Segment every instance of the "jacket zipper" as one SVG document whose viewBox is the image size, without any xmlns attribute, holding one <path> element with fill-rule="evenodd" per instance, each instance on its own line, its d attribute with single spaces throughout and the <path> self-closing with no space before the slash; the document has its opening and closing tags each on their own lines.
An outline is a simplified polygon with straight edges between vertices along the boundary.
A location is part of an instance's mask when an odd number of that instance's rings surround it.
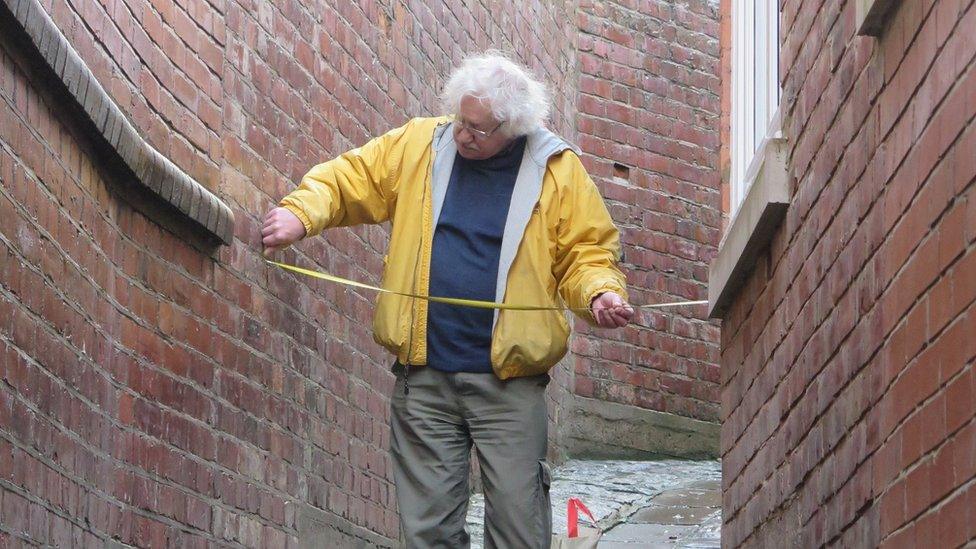
<svg viewBox="0 0 976 549">
<path fill-rule="evenodd" d="M 415 301 L 412 297 L 411 306 L 411 315 L 410 330 L 408 339 L 407 358 L 404 368 L 404 395 L 409 394 L 409 376 L 411 364 L 411 352 L 412 352 L 416 305 Z M 428 181 L 421 193 L 421 209 L 422 213 L 421 220 L 425 212 L 425 201 L 428 193 L 431 189 L 432 185 L 432 173 L 434 161 L 436 154 L 436 148 L 432 141 L 431 148 L 431 154 L 428 164 Z M 426 236 L 425 231 L 421 231 L 418 253 L 413 272 L 414 276 L 414 292 L 419 293 L 417 288 L 418 272 L 420 265 L 420 258 L 423 252 L 424 240 Z M 432 233 L 437 227 L 431 227 L 430 232 Z"/>
</svg>

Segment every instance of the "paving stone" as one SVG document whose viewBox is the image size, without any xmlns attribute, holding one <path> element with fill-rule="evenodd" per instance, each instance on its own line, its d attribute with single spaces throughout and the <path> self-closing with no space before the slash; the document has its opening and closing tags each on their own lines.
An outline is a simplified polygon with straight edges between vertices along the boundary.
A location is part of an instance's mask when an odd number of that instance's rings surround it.
<svg viewBox="0 0 976 549">
<path fill-rule="evenodd" d="M 601 527 L 609 532 L 612 527 L 620 528 L 635 511 L 652 505 L 657 496 L 674 491 L 686 492 L 700 498 L 705 490 L 688 490 L 689 485 L 704 483 L 719 487 L 721 478 L 720 461 L 667 460 L 657 461 L 593 461 L 571 460 L 561 466 L 553 468 L 550 495 L 552 505 L 554 533 L 566 533 L 566 502 L 569 497 L 580 497 L 597 519 Z M 483 525 L 484 499 L 482 494 L 474 494 L 470 501 L 467 519 L 467 529 L 471 537 L 471 548 L 480 549 L 483 544 Z M 610 539 L 602 543 L 600 547 L 635 549 L 647 547 L 678 547 L 675 540 L 666 537 L 632 542 Z M 675 526 L 681 529 L 691 539 L 703 538 L 700 526 Z"/>
<path fill-rule="evenodd" d="M 629 523 L 669 524 L 688 525 L 696 525 L 713 512 L 711 508 L 699 507 L 675 506 L 665 506 L 653 505 L 639 511 L 628 519 Z"/>
<path fill-rule="evenodd" d="M 695 526 L 667 524 L 645 524 L 625 523 L 615 527 L 604 534 L 603 539 L 607 541 L 622 541 L 634 543 L 669 542 L 677 543 L 682 536 L 690 534 L 696 530 Z"/>
<path fill-rule="evenodd" d="M 710 491 L 714 491 L 721 492 L 721 480 L 701 480 L 699 481 L 693 482 L 687 485 L 688 488 L 693 489 L 698 489 Z"/>
<path fill-rule="evenodd" d="M 719 549 L 721 546 L 721 527 L 722 523 L 721 510 L 717 509 L 702 520 L 701 524 L 695 527 L 695 530 L 683 536 L 679 540 L 678 547 L 685 549 Z"/>
<path fill-rule="evenodd" d="M 674 505 L 692 507 L 700 507 L 707 508 L 720 507 L 721 503 L 721 497 L 720 492 L 710 491 L 706 491 L 699 489 L 686 489 L 684 490 L 674 491 L 662 494 L 654 499 L 655 504 L 663 506 L 669 506 Z"/>
<path fill-rule="evenodd" d="M 720 539 L 716 537 L 717 538 L 701 539 L 684 539 L 675 545 L 676 548 L 681 549 L 721 549 Z"/>
<path fill-rule="evenodd" d="M 677 545 L 673 543 L 655 542 L 637 542 L 633 543 L 616 541 L 605 541 L 601 540 L 598 544 L 598 549 L 673 549 L 677 547 Z"/>
</svg>

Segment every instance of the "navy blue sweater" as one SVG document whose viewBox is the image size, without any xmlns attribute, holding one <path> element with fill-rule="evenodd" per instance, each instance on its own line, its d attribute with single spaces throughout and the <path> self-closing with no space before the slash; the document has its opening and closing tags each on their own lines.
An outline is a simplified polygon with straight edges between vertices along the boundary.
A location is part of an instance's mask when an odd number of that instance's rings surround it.
<svg viewBox="0 0 976 549">
<path fill-rule="evenodd" d="M 523 136 L 496 156 L 485 160 L 468 160 L 457 154 L 433 239 L 430 273 L 430 295 L 494 301 L 501 241 L 515 182 L 527 140 Z M 491 372 L 490 351 L 493 310 L 462 307 L 432 302 L 429 305 L 427 327 L 427 362 L 429 367 L 448 372 Z"/>
</svg>

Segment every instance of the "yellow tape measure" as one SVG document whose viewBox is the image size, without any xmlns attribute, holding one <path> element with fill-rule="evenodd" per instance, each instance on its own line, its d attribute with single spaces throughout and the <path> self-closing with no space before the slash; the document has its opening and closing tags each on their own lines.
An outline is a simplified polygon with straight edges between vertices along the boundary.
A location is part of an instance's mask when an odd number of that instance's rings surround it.
<svg viewBox="0 0 976 549">
<path fill-rule="evenodd" d="M 394 291 L 371 285 L 339 277 L 326 273 L 307 269 L 266 259 L 267 263 L 278 266 L 283 269 L 308 276 L 325 280 L 343 285 L 361 288 L 389 294 L 460 306 L 488 309 L 535 311 L 555 310 L 560 311 L 588 311 L 588 309 L 576 309 L 565 307 L 555 307 L 509 304 L 496 302 L 424 295 Z M 674 307 L 707 304 L 709 301 L 684 301 L 658 304 L 640 305 L 630 305 L 635 308 L 657 308 Z"/>
</svg>

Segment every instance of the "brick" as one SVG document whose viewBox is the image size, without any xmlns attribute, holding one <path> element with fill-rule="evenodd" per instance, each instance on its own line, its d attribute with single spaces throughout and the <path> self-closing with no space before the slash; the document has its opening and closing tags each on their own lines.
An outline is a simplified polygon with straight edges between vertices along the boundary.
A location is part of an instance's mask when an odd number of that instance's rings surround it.
<svg viewBox="0 0 976 549">
<path fill-rule="evenodd" d="M 92 122 L 98 127 L 100 113 L 103 109 L 103 103 L 107 98 L 104 91 L 101 87 L 97 80 L 93 77 L 89 82 L 89 88 L 86 92 L 85 100 L 82 103 L 82 107 Z"/>
<path fill-rule="evenodd" d="M 89 113 L 95 126 L 104 136 L 114 108 L 114 104 L 105 92 L 105 89 L 99 85 L 98 102 Z"/>
<path fill-rule="evenodd" d="M 51 66 L 56 75 L 60 76 L 64 74 L 65 65 L 70 56 L 70 46 L 63 36 L 58 41 L 58 47 L 57 54 Z"/>
<path fill-rule="evenodd" d="M 602 27 L 603 18 L 593 6 L 594 54 L 602 56 L 592 96 L 604 102 L 591 105 L 605 118 L 593 118 L 591 136 L 578 119 L 577 66 L 571 55 L 577 14 L 535 1 L 518 9 L 541 15 L 531 29 L 491 13 L 477 23 L 403 11 L 371 41 L 378 23 L 355 10 L 340 17 L 329 4 L 322 7 L 322 40 L 296 48 L 291 39 L 314 22 L 308 14 L 289 5 L 262 6 L 257 14 L 233 0 L 216 6 L 155 2 L 150 14 L 85 0 L 55 6 L 52 12 L 83 56 L 45 34 L 43 48 L 103 137 L 146 186 L 182 208 L 231 245 L 206 257 L 109 192 L 96 159 L 76 143 L 67 123 L 34 106 L 38 96 L 4 57 L 0 92 L 16 100 L 2 127 L 38 127 L 43 144 L 30 131 L 3 142 L 35 174 L 57 195 L 57 205 L 43 209 L 46 193 L 30 199 L 26 235 L 49 230 L 63 248 L 13 246 L 47 273 L 69 298 L 23 298 L 58 333 L 15 332 L 30 353 L 69 357 L 59 371 L 112 417 L 50 399 L 84 440 L 69 460 L 94 489 L 84 496 L 85 517 L 71 535 L 77 546 L 97 545 L 110 537 L 129 544 L 240 543 L 280 546 L 287 532 L 255 515 L 280 523 L 289 513 L 267 505 L 269 487 L 302 499 L 304 446 L 293 435 L 310 412 L 330 418 L 330 471 L 340 488 L 320 501 L 327 513 L 355 521 L 394 543 L 399 534 L 386 454 L 389 375 L 377 377 L 387 358 L 368 336 L 369 304 L 332 290 L 315 294 L 302 285 L 281 294 L 253 269 L 261 261 L 247 245 L 261 211 L 289 188 L 310 158 L 326 159 L 412 116 L 433 110 L 438 78 L 429 61 L 442 56 L 413 41 L 410 27 L 438 32 L 463 26 L 458 52 L 478 47 L 480 35 L 519 35 L 525 42 L 524 57 L 551 81 L 556 97 L 552 126 L 588 146 L 587 153 L 617 154 L 631 169 L 629 185 L 608 199 L 611 212 L 639 226 L 636 202 L 652 203 L 663 221 L 652 228 L 634 227 L 638 235 L 623 251 L 642 298 L 666 300 L 704 295 L 704 261 L 713 255 L 719 236 L 718 150 L 717 43 L 714 8 L 693 16 L 650 7 L 665 30 L 647 40 L 627 26 Z M 649 324 L 615 335 L 606 371 L 624 373 L 616 383 L 579 374 L 568 391 L 601 393 L 641 406 L 716 420 L 719 330 L 695 311 L 666 311 Z M 195 536 L 169 529 L 156 519 L 173 514 L 167 497 L 144 498 L 139 513 L 100 496 L 134 477 L 115 474 L 121 459 L 176 483 L 194 510 L 217 486 L 193 454 L 219 456 L 242 488 L 197 521 Z M 380 265 L 389 230 L 381 227 L 355 232 L 339 231 L 302 249 L 317 263 L 341 256 L 363 266 Z M 0 268 L 4 288 L 52 287 L 25 273 L 8 274 L 10 261 Z M 661 109 L 650 135 L 604 117 L 641 125 L 643 109 Z M 613 163 L 601 158 L 593 172 L 599 186 L 612 185 Z M 661 345 L 639 366 L 628 365 L 646 341 Z M 47 509 L 38 511 L 57 540 L 66 534 Z M 175 168 L 197 175 L 212 195 L 190 184 Z M 668 64 L 641 58 L 666 54 L 685 35 Z M 682 246 L 670 250 L 661 230 L 682 236 Z M 663 398 L 658 390 L 663 376 L 678 394 Z M 142 134 L 170 158 L 138 146 Z M 348 401 L 353 386 L 363 389 L 360 409 Z M 153 80 L 145 83 L 132 67 L 143 62 Z M 645 65 L 660 70 L 654 82 L 642 81 Z M 147 444 L 148 437 L 162 437 L 176 447 Z M 105 375 L 123 387 L 116 393 L 103 382 Z M 235 215 L 240 223 L 241 242 L 233 242 Z M 641 39 L 630 50 L 611 45 Z M 247 440 L 225 451 L 223 440 Z M 23 230 L 17 217 L 7 237 Z M 658 98 L 666 94 L 683 99 L 667 104 Z M 680 342 L 670 336 L 672 326 L 679 326 Z M 112 449 L 95 456 L 91 445 Z M 279 457 L 264 462 L 266 447 Z M 659 155 L 639 162 L 646 150 Z M 576 357 L 588 362 L 597 352 Z"/>
<path fill-rule="evenodd" d="M 77 84 L 80 77 L 83 66 L 78 54 L 73 50 L 69 49 L 67 55 L 64 67 L 63 72 L 60 76 L 69 93 L 73 96 L 77 90 Z"/>
<path fill-rule="evenodd" d="M 203 191 L 202 187 L 194 182 L 190 182 L 189 187 L 191 192 L 187 193 L 187 198 L 184 202 L 185 206 L 183 208 L 188 214 L 191 219 L 197 220 L 199 215 L 199 209 Z"/>
<path fill-rule="evenodd" d="M 8 8 L 17 20 L 22 23 L 25 18 L 29 0 L 11 0 L 7 2 Z"/>
<path fill-rule="evenodd" d="M 825 29 L 840 29 L 821 7 L 789 1 L 783 6 L 786 36 L 781 54 L 784 92 L 782 108 L 791 118 L 786 134 L 795 145 L 789 168 L 796 183 L 793 205 L 768 254 L 771 270 L 755 269 L 723 323 L 722 346 L 723 403 L 740 403 L 724 409 L 723 445 L 727 462 L 742 450 L 763 444 L 771 426 L 746 428 L 749 417 L 738 412 L 775 404 L 773 432 L 804 433 L 802 422 L 792 418 L 812 413 L 795 395 L 820 393 L 828 415 L 866 413 L 870 440 L 882 441 L 873 461 L 874 491 L 881 495 L 881 538 L 894 546 L 932 539 L 939 533 L 942 508 L 919 489 L 933 485 L 938 499 L 958 481 L 952 470 L 971 468 L 971 451 L 951 437 L 972 439 L 967 423 L 972 418 L 958 405 L 972 389 L 971 370 L 966 369 L 976 349 L 961 335 L 971 326 L 969 288 L 966 219 L 968 176 L 952 177 L 960 159 L 948 146 L 959 131 L 965 142 L 974 105 L 963 106 L 954 95 L 932 116 L 946 90 L 966 89 L 959 77 L 972 62 L 972 55 L 955 56 L 949 69 L 928 68 L 938 53 L 937 36 L 949 45 L 969 42 L 936 20 L 956 22 L 976 13 L 969 6 L 965 15 L 925 17 L 925 9 L 897 10 L 883 36 L 870 50 L 859 51 L 856 41 L 825 39 Z M 835 399 L 830 388 L 848 377 L 820 364 L 831 355 L 845 364 L 845 372 L 854 371 L 883 344 L 876 361 L 863 367 L 877 373 L 867 396 L 852 401 Z M 748 537 L 757 546 L 777 543 L 769 527 L 776 519 L 763 508 L 733 528 L 725 541 L 731 546 Z M 842 70 L 858 57 L 880 98 L 833 93 L 853 71 Z M 768 379 L 756 376 L 775 367 L 781 338 L 798 360 L 772 395 Z M 806 473 L 806 454 L 791 454 L 766 443 L 770 457 L 755 474 L 765 479 L 780 462 Z M 823 467 L 787 496 L 811 502 L 827 483 L 831 468 Z M 837 529 L 850 510 L 828 499 L 822 507 L 827 526 Z M 879 174 L 864 178 L 844 167 L 855 155 L 857 165 L 885 165 Z M 848 252 L 876 254 L 868 271 L 858 276 L 858 261 L 847 263 Z M 869 123 L 857 131 L 845 113 L 858 109 Z M 851 343 L 863 348 L 852 354 L 838 342 L 852 324 Z M 861 314 L 852 315 L 840 296 L 854 293 Z M 850 455 L 829 449 L 823 459 L 849 463 Z M 857 250 L 859 224 L 868 225 L 867 247 Z M 772 318 L 762 300 L 771 293 L 777 297 Z M 856 218 L 844 218 L 850 200 L 858 200 Z M 813 277 L 800 270 L 806 257 L 817 271 Z M 893 536 L 887 536 L 916 515 L 920 518 Z M 884 439 L 910 412 L 914 412 L 885 443 Z M 824 433 L 842 436 L 841 423 Z M 907 497 L 902 481 L 890 482 L 907 474 Z M 749 348 L 759 357 L 743 360 Z M 765 390 L 745 392 L 750 383 Z M 738 498 L 761 498 L 759 491 Z M 839 239 L 854 233 L 853 244 Z M 824 330 L 836 337 L 818 339 Z M 947 455 L 959 465 L 946 466 Z M 917 38 L 913 28 L 925 23 Z M 882 86 L 879 71 L 888 71 Z M 739 510 L 726 503 L 726 512 Z"/>
<path fill-rule="evenodd" d="M 918 519 L 913 528 L 913 532 L 915 539 L 915 545 L 920 546 L 930 542 L 938 537 L 938 515 L 930 513 L 925 515 Z"/>
<path fill-rule="evenodd" d="M 120 110 L 118 114 L 110 124 L 105 136 L 109 144 L 113 149 L 118 150 L 120 145 L 123 134 L 128 135 L 134 133 L 134 130 Z"/>
<path fill-rule="evenodd" d="M 947 431 L 953 432 L 971 419 L 971 411 L 965 403 L 971 402 L 976 393 L 976 382 L 974 382 L 973 369 L 968 369 L 961 375 L 949 382 L 946 388 L 946 407 Z"/>
<path fill-rule="evenodd" d="M 213 233 L 215 233 L 216 198 L 213 194 L 200 187 L 202 192 L 201 196 L 198 202 L 197 211 L 194 217 L 198 222 Z"/>
<path fill-rule="evenodd" d="M 131 126 L 123 126 L 119 139 L 119 143 L 116 150 L 124 163 L 131 169 L 137 165 L 137 156 L 139 153 L 142 145 L 142 141 Z"/>
<path fill-rule="evenodd" d="M 60 34 L 53 25 L 46 25 L 42 31 L 42 35 L 38 44 L 38 51 L 47 63 L 52 66 L 56 60 L 56 56 L 59 43 Z"/>
<path fill-rule="evenodd" d="M 32 1 L 28 5 L 25 14 L 20 20 L 24 28 L 27 32 L 31 39 L 35 44 L 39 44 L 45 25 L 46 19 L 43 7 L 37 2 Z"/>
<path fill-rule="evenodd" d="M 963 545 L 975 533 L 968 515 L 970 511 L 967 496 L 972 494 L 973 490 L 964 490 L 950 497 L 941 512 L 937 514 L 938 525 L 937 529 L 938 533 L 937 542 L 940 546 L 946 547 Z"/>
<path fill-rule="evenodd" d="M 155 162 L 159 163 L 156 167 L 151 180 L 150 188 L 159 188 L 158 194 L 162 199 L 173 203 L 173 198 L 179 183 L 174 175 L 171 164 L 154 151 Z M 155 181 L 159 181 L 158 185 Z"/>
</svg>

